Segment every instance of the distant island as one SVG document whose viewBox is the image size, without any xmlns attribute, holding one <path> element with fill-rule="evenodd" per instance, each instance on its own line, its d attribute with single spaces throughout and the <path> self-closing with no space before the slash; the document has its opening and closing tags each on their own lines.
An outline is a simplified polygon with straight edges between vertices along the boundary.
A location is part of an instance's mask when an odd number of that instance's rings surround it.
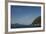
<svg viewBox="0 0 46 34">
<path fill-rule="evenodd" d="M 32 23 L 33 24 L 26 25 L 15 23 L 17 24 L 11 24 L 11 28 L 28 28 L 37 27 L 41 27 L 41 16 L 37 17 Z"/>
</svg>

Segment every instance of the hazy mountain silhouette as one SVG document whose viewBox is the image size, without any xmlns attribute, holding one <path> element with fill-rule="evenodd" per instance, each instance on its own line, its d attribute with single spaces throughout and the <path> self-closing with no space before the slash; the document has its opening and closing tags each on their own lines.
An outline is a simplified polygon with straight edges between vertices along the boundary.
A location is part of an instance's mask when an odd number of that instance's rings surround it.
<svg viewBox="0 0 46 34">
<path fill-rule="evenodd" d="M 21 24 L 15 23 L 17 24 L 11 24 L 11 28 L 25 28 L 36 27 L 41 27 L 41 16 L 37 17 L 32 23 L 32 24 L 27 25 Z"/>
</svg>

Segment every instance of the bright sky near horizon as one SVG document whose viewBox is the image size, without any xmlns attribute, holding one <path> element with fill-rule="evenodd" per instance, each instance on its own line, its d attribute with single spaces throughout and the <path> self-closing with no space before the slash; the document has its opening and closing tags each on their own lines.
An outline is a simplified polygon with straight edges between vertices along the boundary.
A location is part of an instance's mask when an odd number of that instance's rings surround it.
<svg viewBox="0 0 46 34">
<path fill-rule="evenodd" d="M 31 6 L 11 6 L 11 20 L 12 24 L 17 24 L 15 23 L 27 25 L 32 24 L 32 23 L 36 17 L 37 18 L 39 16 L 41 16 L 41 7 Z"/>
</svg>

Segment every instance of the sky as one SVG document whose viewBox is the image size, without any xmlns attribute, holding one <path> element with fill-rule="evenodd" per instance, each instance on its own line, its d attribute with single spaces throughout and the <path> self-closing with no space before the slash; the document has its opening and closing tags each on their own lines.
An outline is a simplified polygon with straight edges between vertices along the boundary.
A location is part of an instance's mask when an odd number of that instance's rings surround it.
<svg viewBox="0 0 46 34">
<path fill-rule="evenodd" d="M 27 25 L 32 24 L 33 21 L 39 16 L 41 16 L 41 7 L 35 6 L 18 6 L 12 5 L 11 8 L 11 24 L 17 24 L 15 23 Z"/>
</svg>

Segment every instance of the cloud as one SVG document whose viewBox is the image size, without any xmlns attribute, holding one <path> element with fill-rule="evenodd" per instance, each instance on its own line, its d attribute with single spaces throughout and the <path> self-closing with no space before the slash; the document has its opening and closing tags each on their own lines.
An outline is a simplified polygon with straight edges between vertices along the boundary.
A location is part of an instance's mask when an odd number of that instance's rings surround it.
<svg viewBox="0 0 46 34">
<path fill-rule="evenodd" d="M 15 20 L 15 24 L 16 23 L 27 25 L 32 24 L 33 18 L 30 16 L 25 16 L 20 18 L 19 18 Z"/>
</svg>

